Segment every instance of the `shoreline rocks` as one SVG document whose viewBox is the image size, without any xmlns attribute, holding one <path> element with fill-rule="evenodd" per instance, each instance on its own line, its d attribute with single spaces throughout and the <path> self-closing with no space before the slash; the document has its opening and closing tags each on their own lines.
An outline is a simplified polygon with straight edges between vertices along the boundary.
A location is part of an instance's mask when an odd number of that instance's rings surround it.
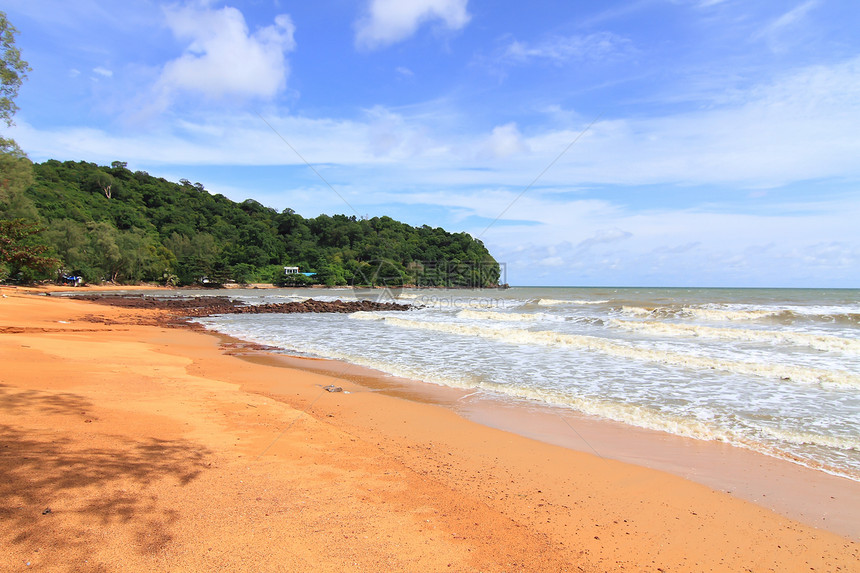
<svg viewBox="0 0 860 573">
<path fill-rule="evenodd" d="M 326 301 L 311 299 L 299 302 L 271 303 L 252 305 L 222 296 L 185 297 L 172 298 L 141 295 L 82 295 L 75 298 L 112 306 L 127 308 L 144 308 L 165 310 L 178 315 L 195 318 L 219 314 L 318 313 L 344 313 L 382 311 L 405 311 L 411 309 L 412 305 L 389 302 L 378 302 L 367 300 L 343 301 L 344 300 Z"/>
</svg>

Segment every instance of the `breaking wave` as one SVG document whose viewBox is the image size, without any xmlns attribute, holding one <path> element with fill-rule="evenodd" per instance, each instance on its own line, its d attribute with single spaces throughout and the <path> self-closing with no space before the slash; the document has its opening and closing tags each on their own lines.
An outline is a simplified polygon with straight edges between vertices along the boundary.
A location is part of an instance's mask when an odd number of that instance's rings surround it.
<svg viewBox="0 0 860 573">
<path fill-rule="evenodd" d="M 706 337 L 714 339 L 789 344 L 809 347 L 817 350 L 843 352 L 849 354 L 860 355 L 860 340 L 824 335 L 782 331 L 724 328 L 668 323 L 653 321 L 644 321 L 640 322 L 611 319 L 608 324 L 622 329 L 660 335 L 673 336 Z"/>
<path fill-rule="evenodd" d="M 542 299 L 537 299 L 536 304 L 540 306 L 577 305 L 597 305 L 609 303 L 609 300 L 568 300 L 548 299 L 540 298 Z"/>
<path fill-rule="evenodd" d="M 758 320 L 785 314 L 791 314 L 790 311 L 778 310 L 740 310 L 718 309 L 689 307 L 682 310 L 682 314 L 695 318 L 714 321 L 747 321 Z"/>
<path fill-rule="evenodd" d="M 476 311 L 467 309 L 459 312 L 456 317 L 461 318 L 479 320 L 491 320 L 509 322 L 532 322 L 544 320 L 558 320 L 558 317 L 553 317 L 543 313 L 514 313 L 487 311 Z"/>
<path fill-rule="evenodd" d="M 860 376 L 844 371 L 835 371 L 809 367 L 726 360 L 691 355 L 656 349 L 641 348 L 592 336 L 566 334 L 550 331 L 533 331 L 517 328 L 497 329 L 445 322 L 430 322 L 386 316 L 381 318 L 387 324 L 398 327 L 427 330 L 495 340 L 516 344 L 570 347 L 622 357 L 696 369 L 716 370 L 803 383 L 852 388 L 860 388 Z"/>
</svg>

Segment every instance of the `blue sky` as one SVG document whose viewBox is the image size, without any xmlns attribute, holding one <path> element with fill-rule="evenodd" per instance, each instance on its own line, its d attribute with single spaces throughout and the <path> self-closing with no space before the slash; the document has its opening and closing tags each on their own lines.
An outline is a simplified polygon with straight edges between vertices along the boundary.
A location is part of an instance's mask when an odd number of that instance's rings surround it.
<svg viewBox="0 0 860 573">
<path fill-rule="evenodd" d="M 388 215 L 414 225 L 427 224 L 478 236 L 507 268 L 507 281 L 521 285 L 860 287 L 860 4 L 854 0 L 749 1 L 745 0 L 532 1 L 436 0 L 201 1 L 5 0 L 3 9 L 20 32 L 18 44 L 33 70 L 19 94 L 16 126 L 8 131 L 34 160 L 127 161 L 129 167 L 173 180 L 185 178 L 239 201 L 250 197 L 279 210 L 289 207 L 302 214 Z"/>
</svg>

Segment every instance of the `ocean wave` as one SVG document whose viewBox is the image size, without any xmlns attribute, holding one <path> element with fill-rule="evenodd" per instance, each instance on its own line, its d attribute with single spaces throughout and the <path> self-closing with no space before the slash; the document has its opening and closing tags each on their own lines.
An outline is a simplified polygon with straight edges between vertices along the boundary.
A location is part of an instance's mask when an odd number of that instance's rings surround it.
<svg viewBox="0 0 860 573">
<path fill-rule="evenodd" d="M 565 300 L 542 298 L 541 299 L 537 299 L 536 304 L 540 306 L 577 305 L 596 305 L 609 303 L 609 300 Z"/>
<path fill-rule="evenodd" d="M 434 331 L 452 334 L 484 338 L 515 344 L 570 347 L 622 357 L 696 369 L 719 370 L 739 374 L 781 379 L 779 380 L 848 388 L 860 388 L 860 376 L 849 372 L 790 365 L 736 361 L 683 354 L 664 350 L 641 348 L 592 336 L 565 334 L 552 331 L 534 331 L 517 328 L 497 329 L 445 322 L 431 322 L 386 316 L 384 322 L 393 326 Z"/>
<path fill-rule="evenodd" d="M 479 383 L 480 388 L 512 397 L 535 400 L 553 405 L 569 407 L 581 413 L 611 420 L 642 428 L 670 433 L 681 436 L 704 440 L 712 440 L 731 441 L 732 435 L 699 421 L 656 411 L 642 406 L 593 398 L 572 396 L 561 392 L 543 388 L 532 388 L 493 382 Z"/>
<path fill-rule="evenodd" d="M 631 331 L 636 331 L 669 336 L 679 336 L 702 337 L 714 339 L 759 342 L 782 343 L 808 347 L 823 351 L 833 351 L 856 355 L 860 355 L 860 340 L 844 338 L 826 335 L 766 330 L 723 328 L 649 321 L 630 321 L 611 319 L 609 325 Z"/>
<path fill-rule="evenodd" d="M 373 311 L 358 311 L 349 314 L 348 317 L 353 320 L 367 320 L 371 321 L 375 320 L 380 321 L 384 319 L 385 315 L 379 312 Z"/>
<path fill-rule="evenodd" d="M 649 307 L 621 306 L 621 313 L 630 316 L 645 318 L 692 318 L 713 321 L 752 321 L 775 316 L 785 312 L 781 310 L 736 310 L 690 307 Z"/>
<path fill-rule="evenodd" d="M 740 310 L 720 309 L 704 308 L 686 307 L 681 310 L 681 314 L 690 316 L 700 319 L 716 321 L 749 321 L 772 317 L 785 314 L 791 312 L 780 309 L 768 310 Z"/>
<path fill-rule="evenodd" d="M 662 319 L 667 318 L 678 318 L 717 322 L 765 321 L 788 325 L 799 323 L 817 323 L 855 326 L 860 326 L 860 313 L 852 312 L 853 308 L 837 307 L 792 307 L 764 309 L 734 309 L 730 308 L 658 306 L 654 307 L 622 306 L 619 311 L 625 315 L 640 318 Z"/>
<path fill-rule="evenodd" d="M 561 388 L 535 388 L 530 385 L 541 381 L 504 374 L 504 380 L 481 368 L 458 368 L 454 365 L 429 364 L 411 360 L 406 356 L 376 357 L 358 347 L 347 348 L 322 342 L 304 341 L 286 332 L 277 336 L 278 330 L 242 327 L 242 320 L 226 325 L 212 319 L 198 321 L 247 340 L 281 347 L 292 353 L 331 358 L 361 365 L 397 376 L 467 390 L 480 390 L 517 399 L 533 400 L 638 427 L 701 440 L 716 440 L 843 477 L 860 481 L 860 474 L 855 463 L 859 437 L 819 434 L 815 428 L 802 426 L 797 430 L 760 424 L 757 420 L 742 419 L 717 409 L 709 416 L 699 416 L 696 412 L 678 411 L 673 406 L 627 403 L 625 398 L 574 393 Z M 518 330 L 528 339 L 531 331 L 516 328 L 512 323 L 508 328 L 499 327 L 495 332 L 485 324 L 479 326 L 446 322 L 430 323 L 426 330 L 450 331 L 469 336 L 478 336 L 477 330 L 490 332 L 485 338 L 507 341 L 503 333 L 509 330 Z M 392 325 L 408 327 L 397 322 L 419 323 L 424 321 L 385 313 L 364 312 L 350 315 L 350 319 L 370 321 L 385 321 Z M 592 349 L 621 356 L 632 350 L 643 350 L 605 340 L 616 347 L 600 347 L 598 339 Z M 578 347 L 573 338 L 555 342 L 549 337 L 538 344 Z M 665 354 L 665 363 L 674 364 L 684 356 Z M 638 359 L 657 360 L 657 355 L 646 357 L 640 353 L 631 357 Z M 695 367 L 713 368 L 702 363 Z M 745 368 L 753 365 L 739 363 Z M 524 343 L 536 344 L 533 340 Z"/>
<path fill-rule="evenodd" d="M 460 318 L 478 320 L 490 320 L 510 322 L 534 322 L 536 321 L 558 319 L 542 313 L 512 313 L 488 311 L 478 311 L 465 309 L 458 312 L 457 317 Z"/>
<path fill-rule="evenodd" d="M 697 319 L 713 321 L 752 321 L 761 320 L 774 321 L 784 324 L 789 324 L 797 322 L 815 322 L 844 324 L 856 326 L 860 324 L 860 315 L 855 310 L 855 306 L 815 306 L 807 307 L 795 305 L 768 309 L 744 309 L 697 307 L 686 307 L 681 310 L 680 315 Z"/>
<path fill-rule="evenodd" d="M 679 436 L 706 441 L 719 441 L 846 478 L 860 481 L 860 472 L 822 461 L 800 456 L 787 448 L 785 444 L 809 445 L 847 451 L 858 451 L 860 444 L 856 439 L 822 435 L 809 432 L 784 431 L 757 425 L 747 425 L 747 427 L 725 428 L 695 419 L 636 405 L 586 397 L 578 397 L 549 389 L 533 388 L 490 382 L 478 383 L 478 388 L 514 398 L 534 400 L 556 406 L 569 408 L 583 414 L 602 418 L 649 430 L 663 432 Z"/>
<path fill-rule="evenodd" d="M 652 316 L 657 312 L 657 308 L 638 307 L 622 306 L 620 311 L 624 314 L 633 316 L 644 317 L 648 317 Z"/>
<path fill-rule="evenodd" d="M 755 424 L 755 429 L 767 437 L 773 438 L 782 442 L 786 442 L 798 445 L 808 445 L 825 447 L 831 449 L 836 449 L 848 451 L 860 451 L 860 440 L 856 437 L 834 436 L 828 436 L 801 430 L 776 428 Z"/>
</svg>

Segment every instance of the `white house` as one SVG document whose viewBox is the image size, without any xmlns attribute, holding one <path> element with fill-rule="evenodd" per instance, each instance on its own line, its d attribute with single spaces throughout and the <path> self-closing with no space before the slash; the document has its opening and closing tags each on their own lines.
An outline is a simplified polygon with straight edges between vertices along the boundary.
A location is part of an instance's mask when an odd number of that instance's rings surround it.
<svg viewBox="0 0 860 573">
<path fill-rule="evenodd" d="M 299 267 L 295 266 L 285 266 L 284 269 L 285 275 L 298 274 L 299 274 Z"/>
</svg>

